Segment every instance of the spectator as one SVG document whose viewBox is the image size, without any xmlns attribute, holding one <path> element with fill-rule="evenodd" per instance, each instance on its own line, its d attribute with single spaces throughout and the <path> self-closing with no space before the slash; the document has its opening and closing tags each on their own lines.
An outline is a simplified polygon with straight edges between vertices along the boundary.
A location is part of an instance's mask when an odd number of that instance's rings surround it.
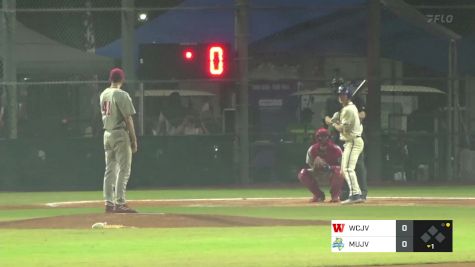
<svg viewBox="0 0 475 267">
<path fill-rule="evenodd" d="M 154 135 L 177 135 L 183 132 L 183 128 L 185 124 L 186 110 L 181 103 L 181 98 L 178 92 L 173 92 L 168 96 L 168 100 L 164 108 L 159 115 L 158 123 L 153 132 Z"/>
<path fill-rule="evenodd" d="M 200 119 L 194 116 L 189 115 L 185 117 L 184 123 L 182 128 L 182 134 L 187 135 L 199 135 L 208 134 L 208 131 Z"/>
<path fill-rule="evenodd" d="M 205 102 L 202 106 L 200 112 L 199 119 L 201 122 L 203 128 L 205 129 L 205 133 L 215 133 L 219 131 L 220 129 L 215 117 L 214 116 L 212 107 L 210 103 L 211 102 Z"/>
</svg>

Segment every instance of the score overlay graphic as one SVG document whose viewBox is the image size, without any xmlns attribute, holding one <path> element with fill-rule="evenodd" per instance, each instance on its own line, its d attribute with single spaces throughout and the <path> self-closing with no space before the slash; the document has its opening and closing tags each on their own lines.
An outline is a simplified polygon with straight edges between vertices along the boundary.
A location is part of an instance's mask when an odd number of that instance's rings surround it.
<svg viewBox="0 0 475 267">
<path fill-rule="evenodd" d="M 453 220 L 332 220 L 330 225 L 331 229 L 331 252 L 339 252 L 452 252 L 453 240 Z"/>
</svg>

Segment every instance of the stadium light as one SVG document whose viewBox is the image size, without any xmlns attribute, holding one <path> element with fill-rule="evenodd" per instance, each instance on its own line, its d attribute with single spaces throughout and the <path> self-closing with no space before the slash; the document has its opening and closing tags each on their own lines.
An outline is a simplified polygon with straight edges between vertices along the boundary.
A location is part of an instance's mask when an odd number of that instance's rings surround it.
<svg viewBox="0 0 475 267">
<path fill-rule="evenodd" d="M 138 20 L 144 22 L 142 21 L 146 21 L 148 18 L 148 17 L 147 13 L 140 13 L 138 17 Z"/>
</svg>

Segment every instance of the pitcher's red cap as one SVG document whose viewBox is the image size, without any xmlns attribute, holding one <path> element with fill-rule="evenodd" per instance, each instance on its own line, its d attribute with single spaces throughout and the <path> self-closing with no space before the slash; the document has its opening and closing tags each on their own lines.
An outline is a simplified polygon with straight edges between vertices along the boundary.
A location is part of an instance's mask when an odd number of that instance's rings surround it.
<svg viewBox="0 0 475 267">
<path fill-rule="evenodd" d="M 125 75 L 124 71 L 120 68 L 113 68 L 110 72 L 109 77 L 109 81 L 115 83 L 120 82 L 125 80 Z"/>
</svg>

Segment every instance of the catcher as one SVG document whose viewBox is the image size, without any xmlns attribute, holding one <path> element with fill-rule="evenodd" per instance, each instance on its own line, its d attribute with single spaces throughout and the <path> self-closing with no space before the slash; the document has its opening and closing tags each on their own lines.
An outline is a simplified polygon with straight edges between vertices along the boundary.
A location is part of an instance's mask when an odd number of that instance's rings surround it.
<svg viewBox="0 0 475 267">
<path fill-rule="evenodd" d="M 303 185 L 306 186 L 313 195 L 313 197 L 310 202 L 325 202 L 325 196 L 324 192 L 320 190 L 317 180 L 328 176 L 330 183 L 331 202 L 340 202 L 339 198 L 344 179 L 340 170 L 340 163 L 342 155 L 342 151 L 330 138 L 330 134 L 328 130 L 324 128 L 319 128 L 315 134 L 315 143 L 307 150 L 306 162 L 310 168 L 303 168 L 298 175 L 298 178 Z"/>
</svg>

